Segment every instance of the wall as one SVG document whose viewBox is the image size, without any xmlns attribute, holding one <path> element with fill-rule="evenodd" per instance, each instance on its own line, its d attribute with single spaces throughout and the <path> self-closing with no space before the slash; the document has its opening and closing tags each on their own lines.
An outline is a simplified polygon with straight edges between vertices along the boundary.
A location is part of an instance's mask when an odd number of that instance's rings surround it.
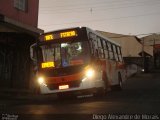
<svg viewBox="0 0 160 120">
<path fill-rule="evenodd" d="M 29 86 L 31 79 L 32 74 L 31 73 L 32 62 L 30 59 L 30 45 L 34 43 L 35 41 L 34 37 L 28 35 L 24 33 L 17 33 L 10 32 L 6 33 L 0 33 L 0 82 L 1 80 L 0 88 L 8 88 L 23 89 L 27 89 L 31 86 Z"/>
<path fill-rule="evenodd" d="M 38 6 L 39 0 L 28 0 L 28 8 L 26 12 L 19 10 L 14 7 L 14 0 L 0 0 L 0 14 L 2 14 L 10 18 L 25 24 L 35 27 L 37 27 L 38 15 Z"/>
</svg>

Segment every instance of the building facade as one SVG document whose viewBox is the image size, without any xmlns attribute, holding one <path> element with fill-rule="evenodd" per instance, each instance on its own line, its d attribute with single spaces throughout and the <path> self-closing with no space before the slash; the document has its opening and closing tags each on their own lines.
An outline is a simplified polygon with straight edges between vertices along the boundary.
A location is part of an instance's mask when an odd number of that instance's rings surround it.
<svg viewBox="0 0 160 120">
<path fill-rule="evenodd" d="M 29 89 L 33 87 L 33 79 L 32 62 L 30 58 L 30 45 L 36 42 L 40 33 L 43 33 L 43 30 L 37 28 L 38 14 L 38 7 L 39 1 L 37 0 L 0 0 L 0 79 L 1 85 L 0 83 L 0 88 L 15 89 Z"/>
<path fill-rule="evenodd" d="M 0 3 L 0 13 L 8 17 L 9 18 L 21 23 L 26 24 L 33 27 L 37 27 L 38 15 L 38 8 L 39 0 L 1 0 Z"/>
<path fill-rule="evenodd" d="M 142 38 L 141 39 L 142 43 L 146 46 L 152 46 L 153 48 L 153 53 L 154 67 L 158 69 L 160 69 L 160 34 L 151 34 L 153 35 L 146 36 Z"/>
</svg>

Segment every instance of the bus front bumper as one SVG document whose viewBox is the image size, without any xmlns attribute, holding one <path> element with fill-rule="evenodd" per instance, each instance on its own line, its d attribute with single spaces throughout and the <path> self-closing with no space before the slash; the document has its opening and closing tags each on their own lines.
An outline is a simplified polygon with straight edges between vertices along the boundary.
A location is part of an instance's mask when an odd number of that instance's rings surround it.
<svg viewBox="0 0 160 120">
<path fill-rule="evenodd" d="M 95 92 L 97 88 L 101 88 L 104 87 L 104 81 L 100 80 L 84 80 L 86 81 L 82 81 L 79 85 L 78 87 L 74 87 L 70 88 L 70 87 L 66 89 L 51 89 L 46 85 L 40 85 L 40 90 L 41 94 L 47 94 L 56 93 L 71 92 L 81 93 L 84 92 Z"/>
</svg>

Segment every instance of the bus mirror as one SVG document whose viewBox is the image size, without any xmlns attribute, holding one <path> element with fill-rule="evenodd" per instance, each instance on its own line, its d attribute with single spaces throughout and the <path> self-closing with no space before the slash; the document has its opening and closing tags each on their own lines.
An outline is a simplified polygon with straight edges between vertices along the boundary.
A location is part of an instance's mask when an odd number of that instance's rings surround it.
<svg viewBox="0 0 160 120">
<path fill-rule="evenodd" d="M 31 61 L 32 59 L 35 63 L 37 61 L 36 56 L 36 43 L 30 46 L 30 55 Z"/>
</svg>

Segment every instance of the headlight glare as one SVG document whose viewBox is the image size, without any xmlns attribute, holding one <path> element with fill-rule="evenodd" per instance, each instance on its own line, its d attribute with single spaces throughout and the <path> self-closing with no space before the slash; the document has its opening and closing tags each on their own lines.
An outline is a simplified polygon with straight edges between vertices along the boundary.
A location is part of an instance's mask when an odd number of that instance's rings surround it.
<svg viewBox="0 0 160 120">
<path fill-rule="evenodd" d="M 86 72 L 86 76 L 89 78 L 92 78 L 94 76 L 95 72 L 94 70 L 90 68 L 90 70 L 89 68 Z"/>
<path fill-rule="evenodd" d="M 44 81 L 44 77 L 39 77 L 38 80 L 39 85 L 40 84 L 44 84 L 45 80 Z"/>
</svg>

